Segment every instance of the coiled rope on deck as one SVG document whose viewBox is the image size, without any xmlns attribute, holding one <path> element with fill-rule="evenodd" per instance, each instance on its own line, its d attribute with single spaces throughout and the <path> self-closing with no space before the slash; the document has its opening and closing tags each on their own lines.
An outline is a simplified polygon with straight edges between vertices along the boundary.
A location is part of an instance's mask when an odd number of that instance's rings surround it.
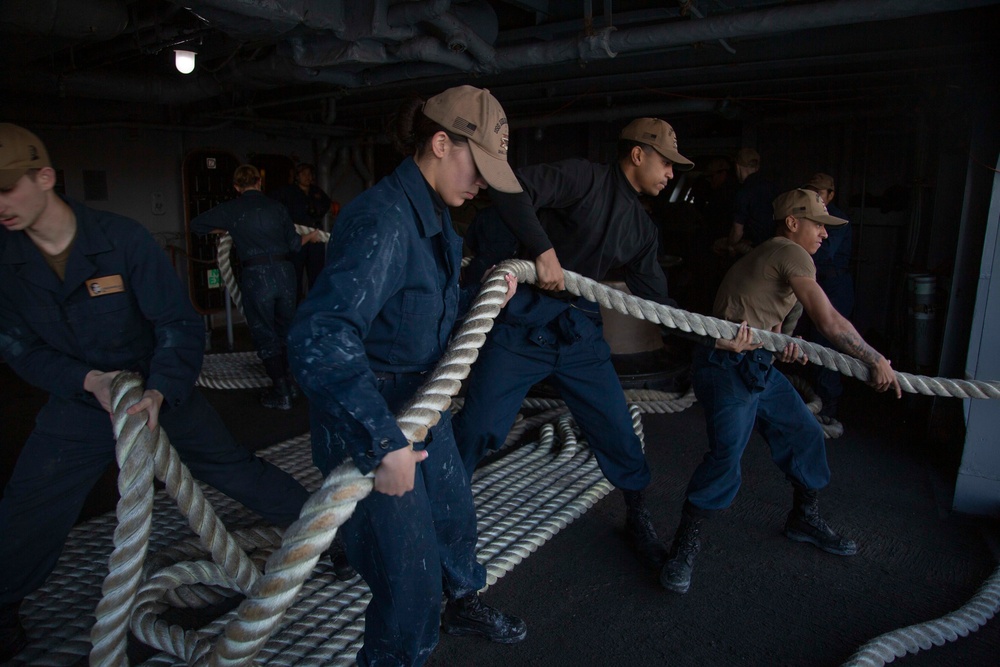
<svg viewBox="0 0 1000 667">
<path fill-rule="evenodd" d="M 220 524 L 161 428 L 156 430 L 155 468 L 216 563 L 181 563 L 155 575 L 140 588 L 138 584 L 148 536 L 151 510 L 145 498 L 152 496 L 148 441 L 154 437 L 145 426 L 145 415 L 128 416 L 124 409 L 139 400 L 142 385 L 137 374 L 121 373 L 112 388 L 118 463 L 131 472 L 133 454 L 146 460 L 133 466 L 145 472 L 123 476 L 123 494 L 117 510 L 120 524 L 92 636 L 91 665 L 126 665 L 124 619 L 135 604 L 130 627 L 144 642 L 186 660 L 191 665 L 233 666 L 249 664 L 269 637 L 340 526 L 349 518 L 357 503 L 373 490 L 373 474 L 362 475 L 349 460 L 330 473 L 304 506 L 298 520 L 287 529 L 282 546 L 269 557 L 262 575 Z M 507 288 L 503 270 L 489 276 L 450 346 L 426 382 L 397 417 L 397 425 L 410 443 L 423 441 L 459 389 L 501 308 Z M 203 635 L 158 621 L 154 615 L 163 608 L 156 600 L 178 586 L 190 583 L 233 586 L 247 596 L 213 648 Z"/>
<path fill-rule="evenodd" d="M 335 469 L 306 503 L 298 520 L 286 530 L 282 547 L 271 554 L 263 576 L 222 527 L 213 533 L 214 512 L 204 503 L 195 511 L 200 492 L 167 440 L 161 428 L 156 437 L 155 472 L 163 478 L 169 490 L 188 515 L 190 524 L 214 557 L 216 563 L 180 564 L 152 578 L 137 593 L 138 575 L 146 548 L 142 537 L 150 518 L 142 518 L 144 490 L 140 489 L 149 472 L 138 472 L 127 482 L 118 511 L 121 530 L 115 533 L 115 548 L 93 632 L 92 665 L 125 665 L 123 618 L 136 602 L 131 627 L 143 641 L 186 660 L 191 665 L 233 666 L 250 664 L 299 592 L 319 558 L 358 503 L 373 490 L 372 475 L 362 475 L 350 461 Z M 533 264 L 512 259 L 495 268 L 488 276 L 467 317 L 429 379 L 397 417 L 399 427 L 410 443 L 422 441 L 460 388 L 500 310 L 507 288 L 504 276 L 509 271 L 525 283 L 537 280 Z M 156 597 L 180 582 L 196 582 L 214 585 L 229 583 L 248 595 L 213 648 L 203 636 L 156 620 Z M 569 291 L 624 313 L 715 338 L 733 336 L 737 325 L 644 301 L 566 272 L 566 284 Z M 119 461 L 127 466 L 132 452 L 143 451 L 145 418 L 126 416 L 123 406 L 136 402 L 141 394 L 135 374 L 121 374 L 114 386 L 114 419 Z M 909 376 L 906 390 L 921 393 L 972 391 L 967 397 L 1000 398 L 996 383 L 964 383 L 969 389 Z M 867 367 L 853 370 L 840 356 L 822 355 L 800 340 L 755 330 L 767 350 L 780 351 L 788 341 L 793 341 L 845 373 L 867 380 Z M 130 391 L 135 400 L 122 400 Z M 240 553 L 230 554 L 230 545 Z"/>
</svg>

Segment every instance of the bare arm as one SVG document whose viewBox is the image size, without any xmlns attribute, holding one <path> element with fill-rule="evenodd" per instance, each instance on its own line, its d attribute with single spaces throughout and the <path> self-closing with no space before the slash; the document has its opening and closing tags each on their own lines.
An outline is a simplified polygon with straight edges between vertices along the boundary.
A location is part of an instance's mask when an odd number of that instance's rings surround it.
<svg viewBox="0 0 1000 667">
<path fill-rule="evenodd" d="M 901 397 L 901 389 L 891 366 L 891 362 L 869 345 L 864 340 L 849 321 L 837 312 L 815 279 L 806 277 L 794 277 L 789 281 L 795 294 L 812 320 L 823 335 L 836 345 L 838 349 L 869 364 L 872 372 L 869 384 L 881 392 L 892 388 L 897 397 Z"/>
</svg>

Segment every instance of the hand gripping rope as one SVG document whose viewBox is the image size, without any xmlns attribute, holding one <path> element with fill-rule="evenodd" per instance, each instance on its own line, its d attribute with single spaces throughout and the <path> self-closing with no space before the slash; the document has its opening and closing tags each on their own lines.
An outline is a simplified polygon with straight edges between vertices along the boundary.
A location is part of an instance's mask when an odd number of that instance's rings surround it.
<svg viewBox="0 0 1000 667">
<path fill-rule="evenodd" d="M 125 665 L 126 628 L 130 627 L 142 641 L 184 659 L 192 666 L 250 665 L 297 595 L 320 557 L 357 504 L 373 490 L 372 475 L 362 475 L 349 460 L 331 473 L 304 506 L 299 519 L 286 530 L 282 546 L 270 555 L 263 575 L 218 520 L 161 428 L 152 433 L 146 428 L 144 415 L 127 416 L 125 408 L 139 400 L 143 389 L 138 375 L 123 372 L 114 381 L 112 403 L 120 476 L 119 524 L 114 536 L 115 545 L 92 632 L 91 665 Z M 426 382 L 397 417 L 398 426 L 410 442 L 420 442 L 452 402 L 498 314 L 507 289 L 504 275 L 510 271 L 522 282 L 536 282 L 535 265 L 513 259 L 493 269 L 445 354 Z M 142 570 L 151 523 L 152 475 L 164 481 L 169 495 L 175 499 L 215 562 L 180 563 L 162 570 L 143 583 Z M 995 574 L 964 609 L 938 620 L 890 633 L 871 642 L 857 655 L 900 655 L 952 640 L 979 628 L 1000 607 L 1000 574 Z M 196 583 L 236 589 L 247 596 L 214 645 L 203 634 L 168 625 L 155 616 L 166 607 L 159 599 L 180 586 Z M 569 272 L 564 272 L 568 291 L 635 317 L 716 338 L 734 336 L 736 324 L 644 301 Z M 800 345 L 814 362 L 866 381 L 869 371 L 863 363 L 820 346 L 779 334 L 753 330 L 766 349 L 780 353 L 788 341 Z M 1000 398 L 998 383 L 945 380 L 897 373 L 901 386 L 912 393 L 977 398 Z M 851 665 L 882 664 L 867 658 L 857 658 Z M 867 649 L 872 645 L 894 647 L 890 649 Z M 633 422 L 639 421 L 638 409 L 633 408 Z"/>
</svg>

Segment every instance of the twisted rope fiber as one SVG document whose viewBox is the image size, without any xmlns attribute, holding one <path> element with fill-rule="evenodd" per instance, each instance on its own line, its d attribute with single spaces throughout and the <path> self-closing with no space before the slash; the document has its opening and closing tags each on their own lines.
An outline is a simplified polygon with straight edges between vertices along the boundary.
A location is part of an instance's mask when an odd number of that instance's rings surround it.
<svg viewBox="0 0 1000 667">
<path fill-rule="evenodd" d="M 319 490 L 309 498 L 299 518 L 286 532 L 283 544 L 267 561 L 266 571 L 237 610 L 237 618 L 229 622 L 211 654 L 192 663 L 223 667 L 249 664 L 258 653 L 303 585 L 323 551 L 328 548 L 340 526 L 349 518 L 357 503 L 369 494 L 373 487 L 373 475 L 362 475 L 349 460 L 330 473 Z M 507 289 L 504 270 L 498 268 L 491 273 L 479 293 L 468 316 L 460 327 L 447 351 L 422 387 L 397 416 L 397 425 L 410 443 L 424 441 L 429 428 L 436 424 L 442 412 L 448 409 L 452 398 L 459 390 L 502 305 Z"/>
<path fill-rule="evenodd" d="M 697 401 L 693 389 L 689 388 L 684 394 L 677 392 L 665 392 L 641 389 L 630 389 L 624 390 L 625 400 L 631 405 L 635 405 L 642 413 L 667 414 L 675 414 L 687 409 Z M 551 410 L 567 407 L 562 399 L 534 397 L 526 397 L 522 404 L 522 408 Z"/>
<path fill-rule="evenodd" d="M 733 339 L 738 329 L 738 324 L 645 300 L 591 280 L 570 271 L 564 271 L 566 290 L 615 311 L 666 326 L 715 338 Z M 860 360 L 814 343 L 782 334 L 753 328 L 755 342 L 763 343 L 764 349 L 780 354 L 788 343 L 795 343 L 808 355 L 809 361 L 863 381 L 869 381 L 870 371 L 868 365 Z M 911 393 L 962 398 L 1000 399 L 1000 382 L 935 378 L 895 371 L 895 375 L 903 390 Z M 516 275 L 520 281 L 535 283 L 537 279 L 534 264 L 523 260 L 506 260 L 494 271 L 505 270 Z"/>
<path fill-rule="evenodd" d="M 372 489 L 371 476 L 362 476 L 350 462 L 335 470 L 324 482 L 323 486 L 306 504 L 299 519 L 287 530 L 284 545 L 268 559 L 267 571 L 237 610 L 237 618 L 226 625 L 224 633 L 209 656 L 194 657 L 193 664 L 229 665 L 250 662 L 258 652 L 296 595 L 321 554 L 330 544 L 338 527 L 349 517 L 354 508 Z M 423 387 L 397 417 L 397 424 L 410 442 L 425 440 L 427 429 L 435 424 L 468 373 L 502 304 L 507 287 L 503 277 L 506 271 L 496 269 L 486 281 L 469 315 L 458 331 L 448 351 Z"/>
<path fill-rule="evenodd" d="M 102 588 L 103 596 L 95 613 L 97 620 L 91 632 L 92 647 L 90 660 L 92 665 L 128 665 L 125 655 L 127 618 L 140 590 L 138 586 L 148 543 L 152 512 L 153 475 L 163 481 L 168 495 L 175 500 L 193 530 L 225 574 L 218 579 L 201 583 L 224 584 L 246 594 L 259 576 L 259 572 L 245 553 L 228 533 L 161 428 L 152 433 L 147 428 L 145 414 L 130 416 L 124 411 L 142 397 L 142 380 L 136 373 L 119 373 L 112 385 L 113 428 L 117 438 L 116 455 L 123 472 L 119 484 L 122 497 L 117 508 L 119 525 L 115 532 L 115 548 L 109 560 L 109 571 Z M 141 614 L 132 615 L 132 629 L 154 647 L 167 650 L 163 644 L 172 644 L 171 636 L 184 631 L 155 623 L 156 632 L 148 633 L 149 621 Z"/>
<path fill-rule="evenodd" d="M 879 667 L 909 653 L 915 653 L 956 640 L 978 630 L 1000 610 L 1000 566 L 966 604 L 957 610 L 940 618 L 891 631 L 873 639 L 863 645 L 843 667 Z"/>
<path fill-rule="evenodd" d="M 109 572 L 102 585 L 102 598 L 96 609 L 96 621 L 91 630 L 90 664 L 107 665 L 123 665 L 127 639 L 127 618 L 141 578 L 143 561 L 147 547 L 152 521 L 153 481 L 153 435 L 145 426 L 145 418 L 126 415 L 123 408 L 141 400 L 143 390 L 138 383 L 132 382 L 127 386 L 116 378 L 111 399 L 114 410 L 113 429 L 117 439 L 116 454 L 120 468 L 118 479 L 120 498 L 118 505 L 118 524 L 114 533 L 115 548 L 109 560 Z"/>
<path fill-rule="evenodd" d="M 820 424 L 826 438 L 831 439 L 839 438 L 844 432 L 844 427 L 840 421 L 830 417 L 826 417 L 819 414 L 823 405 L 822 401 L 805 378 L 797 374 L 790 374 L 786 377 L 798 393 L 802 396 L 807 408 Z"/>
<path fill-rule="evenodd" d="M 323 487 L 308 500 L 299 519 L 289 528 L 283 546 L 268 559 L 267 574 L 259 578 L 250 591 L 250 597 L 240 605 L 237 618 L 227 624 L 224 633 L 211 653 L 189 652 L 193 665 L 243 665 L 252 661 L 284 612 L 294 599 L 319 556 L 330 544 L 338 528 L 350 515 L 357 503 L 373 490 L 371 476 L 363 476 L 348 462 L 331 473 L 323 483 Z M 411 442 L 423 440 L 429 427 L 434 425 L 467 374 L 500 308 L 506 287 L 503 275 L 509 270 L 523 269 L 524 262 L 510 262 L 495 269 L 488 278 L 468 317 L 459 330 L 453 343 L 428 381 L 397 418 L 400 428 Z M 534 266 L 528 265 L 531 274 L 517 276 L 523 280 L 534 280 Z M 567 272 L 567 285 L 572 288 L 572 279 Z M 730 323 L 715 322 L 733 327 Z"/>
<path fill-rule="evenodd" d="M 220 270 L 220 276 L 229 291 L 231 298 L 238 309 L 242 314 L 242 297 L 240 289 L 233 272 L 231 260 L 232 238 L 229 233 L 224 233 L 219 239 L 217 251 L 217 259 Z M 330 236 L 328 232 L 296 224 L 295 228 L 301 237 L 318 230 L 321 242 L 328 243 Z"/>
<path fill-rule="evenodd" d="M 196 381 L 196 386 L 222 390 L 253 389 L 271 387 L 271 380 L 266 374 L 263 364 L 255 352 L 235 352 L 206 355 L 201 371 Z"/>
<path fill-rule="evenodd" d="M 505 540 L 506 547 L 501 549 L 489 542 L 492 535 L 480 530 L 479 557 L 487 569 L 487 582 L 490 586 L 560 530 L 582 514 L 612 488 L 594 489 L 595 484 L 607 484 L 594 459 L 587 451 L 568 461 L 560 460 L 549 451 L 528 444 L 501 459 L 477 470 L 473 481 L 477 489 L 477 507 L 481 505 L 484 481 L 493 480 L 493 489 L 504 490 L 511 480 L 520 478 L 516 471 L 526 468 L 525 459 L 533 461 L 529 467 L 546 466 L 551 474 L 503 505 L 495 505 L 493 525 L 496 516 L 502 517 L 528 503 L 539 509 L 513 528 L 519 533 L 529 532 L 511 543 L 510 534 L 499 535 L 496 539 Z M 363 615 L 368 596 L 343 610 L 316 609 L 315 613 L 301 611 L 306 594 L 295 604 L 300 620 L 295 625 L 309 628 L 307 637 L 297 637 L 289 626 L 270 641 L 258 657 L 259 662 L 282 665 L 352 665 L 354 652 L 360 647 L 364 626 Z M 578 476 L 578 483 L 553 496 L 553 485 L 563 486 L 570 475 L 563 474 L 567 469 Z M 559 511 L 544 519 L 544 512 L 558 506 Z M 342 623 L 333 627 L 328 624 L 333 617 Z M 546 495 L 546 503 L 534 498 L 538 495 Z M 314 577 L 306 586 L 317 585 Z M 481 530 L 489 524 L 480 521 Z M 345 622 L 343 616 L 355 615 Z M 538 525 L 528 528 L 532 521 Z M 308 643 L 313 637 L 316 645 Z M 340 596 L 334 602 L 341 603 Z"/>
</svg>

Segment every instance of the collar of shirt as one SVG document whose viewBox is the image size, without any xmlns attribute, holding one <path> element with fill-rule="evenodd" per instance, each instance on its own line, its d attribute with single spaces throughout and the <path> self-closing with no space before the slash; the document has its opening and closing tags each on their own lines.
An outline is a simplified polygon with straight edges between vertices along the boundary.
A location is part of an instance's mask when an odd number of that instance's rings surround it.
<svg viewBox="0 0 1000 667">
<path fill-rule="evenodd" d="M 96 266 L 89 257 L 114 250 L 114 246 L 99 226 L 91 223 L 92 211 L 70 198 L 61 197 L 71 208 L 76 218 L 77 226 L 76 233 L 66 266 L 66 274 L 61 282 L 29 237 L 23 232 L 10 233 L 0 263 L 5 264 L 22 264 L 26 266 L 18 270 L 20 276 L 28 281 L 51 291 L 67 295 L 81 283 L 92 275 Z"/>
<path fill-rule="evenodd" d="M 433 190 L 420 171 L 415 161 L 411 158 L 407 158 L 398 168 L 401 186 L 407 197 L 413 206 L 417 216 L 419 229 L 422 236 L 430 237 L 442 232 L 444 214 L 448 214 L 448 210 L 439 196 Z"/>
<path fill-rule="evenodd" d="M 630 194 L 638 200 L 640 193 L 634 188 L 622 169 L 620 163 L 617 162 L 612 165 L 612 171 L 618 187 L 621 190 Z"/>
<path fill-rule="evenodd" d="M 88 223 L 91 216 L 90 210 L 74 200 L 65 197 L 61 197 L 72 210 L 75 216 L 77 225 L 76 235 L 73 244 L 73 254 L 93 255 L 112 250 L 113 246 L 109 240 L 97 226 Z M 8 234 L 6 246 L 0 259 L 0 263 L 9 264 L 19 264 L 27 262 L 36 255 L 41 256 L 26 233 L 22 232 L 13 232 Z"/>
</svg>

